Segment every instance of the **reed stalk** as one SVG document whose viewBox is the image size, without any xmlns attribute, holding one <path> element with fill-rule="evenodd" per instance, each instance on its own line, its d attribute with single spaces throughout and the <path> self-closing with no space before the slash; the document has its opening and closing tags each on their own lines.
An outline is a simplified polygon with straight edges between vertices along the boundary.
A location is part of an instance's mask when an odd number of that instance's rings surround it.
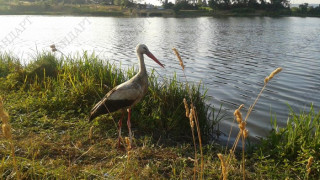
<svg viewBox="0 0 320 180">
<path fill-rule="evenodd" d="M 4 136 L 7 140 L 9 144 L 12 158 L 13 162 L 13 164 L 17 177 L 18 180 L 20 180 L 20 174 L 17 163 L 15 155 L 15 149 L 13 141 L 12 136 L 11 126 L 9 122 L 9 115 L 5 110 L 4 112 L 2 97 L 0 97 L 0 118 L 2 121 L 2 131 Z"/>
<path fill-rule="evenodd" d="M 311 171 L 311 166 L 313 162 L 314 158 L 311 156 L 310 158 L 309 156 L 308 162 L 306 166 L 307 172 L 307 179 L 309 179 L 309 175 Z"/>
<path fill-rule="evenodd" d="M 188 104 L 185 98 L 184 98 L 183 102 L 184 102 L 186 113 L 186 117 L 189 118 L 190 125 L 192 134 L 193 141 L 195 154 L 194 165 L 194 172 L 193 179 L 195 180 L 196 178 L 196 173 L 198 165 L 197 157 L 197 153 L 196 153 L 197 151 L 195 138 L 194 131 L 194 117 L 193 113 L 194 109 L 193 110 L 193 106 L 191 103 L 191 109 L 189 109 Z"/>
<path fill-rule="evenodd" d="M 189 97 L 191 101 L 190 115 L 189 116 L 190 123 L 193 139 L 194 144 L 195 148 L 195 167 L 199 166 L 198 165 L 197 161 L 197 154 L 195 138 L 194 132 L 194 128 L 193 121 L 191 121 L 191 119 L 193 120 L 193 118 L 196 125 L 197 132 L 199 144 L 200 154 L 201 159 L 200 172 L 200 179 L 204 178 L 203 177 L 204 161 L 203 156 L 202 143 L 200 127 L 196 110 L 196 108 L 194 105 L 191 93 L 188 87 L 188 91 Z M 185 78 L 187 87 L 189 83 L 188 82 L 187 77 L 185 73 L 185 66 L 181 57 L 177 49 L 176 48 L 172 48 L 178 60 L 183 72 L 183 74 Z M 184 100 L 186 110 L 186 114 L 188 114 L 188 109 Z M 194 170 L 194 180 L 195 178 L 196 170 L 195 172 Z"/>
<path fill-rule="evenodd" d="M 220 153 L 216 155 L 219 157 L 219 158 L 221 162 L 222 174 L 223 180 L 227 180 L 228 176 L 228 162 L 226 161 L 225 160 L 222 154 Z"/>
<path fill-rule="evenodd" d="M 197 130 L 198 135 L 199 145 L 201 160 L 201 164 L 200 179 L 204 178 L 203 177 L 204 163 L 203 152 L 202 147 L 202 143 L 200 129 L 198 118 L 197 113 L 195 107 L 193 108 L 193 113 L 196 124 Z"/>
<path fill-rule="evenodd" d="M 242 167 L 243 179 L 245 179 L 245 157 L 244 159 L 245 153 L 245 140 L 248 136 L 249 132 L 246 128 L 247 120 L 252 111 L 254 107 L 258 101 L 268 83 L 275 75 L 282 71 L 282 68 L 277 68 L 268 76 L 264 79 L 264 84 L 261 90 L 256 98 L 254 102 L 249 108 L 245 117 L 243 121 L 242 115 L 240 111 L 241 109 L 244 105 L 243 104 L 239 106 L 239 108 L 235 110 L 234 115 L 234 120 L 236 120 L 238 124 L 239 130 L 239 132 L 233 145 L 231 149 L 231 153 L 235 153 L 234 152 L 241 137 L 242 145 Z M 229 155 L 229 157 L 227 160 L 228 163 L 231 159 L 231 155 Z M 232 128 L 230 129 L 229 138 L 231 133 Z"/>
</svg>

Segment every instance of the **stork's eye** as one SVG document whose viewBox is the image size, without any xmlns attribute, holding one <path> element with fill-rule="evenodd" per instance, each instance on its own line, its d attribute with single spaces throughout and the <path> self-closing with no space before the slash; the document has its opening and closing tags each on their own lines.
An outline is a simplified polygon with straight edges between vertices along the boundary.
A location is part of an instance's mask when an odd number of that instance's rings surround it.
<svg viewBox="0 0 320 180">
<path fill-rule="evenodd" d="M 142 48 L 146 51 L 149 50 L 145 47 Z"/>
</svg>

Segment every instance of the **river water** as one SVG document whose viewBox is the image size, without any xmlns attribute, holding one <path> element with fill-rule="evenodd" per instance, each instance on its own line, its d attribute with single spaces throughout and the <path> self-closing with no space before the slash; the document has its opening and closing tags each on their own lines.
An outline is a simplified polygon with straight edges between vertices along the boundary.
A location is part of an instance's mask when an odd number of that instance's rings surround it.
<svg viewBox="0 0 320 180">
<path fill-rule="evenodd" d="M 85 51 L 94 52 L 100 57 L 118 64 L 124 69 L 133 65 L 138 66 L 134 48 L 139 43 L 145 43 L 157 58 L 166 65 L 166 69 L 161 68 L 151 60 L 146 60 L 147 69 L 155 68 L 160 75 L 173 76 L 174 72 L 183 80 L 181 68 L 171 48 L 175 47 L 179 50 L 186 66 L 185 71 L 189 81 L 197 83 L 202 81 L 208 89 L 207 95 L 209 95 L 208 103 L 218 108 L 222 103 L 226 118 L 221 122 L 220 129 L 227 134 L 232 124 L 233 117 L 231 113 L 241 104 L 245 104 L 245 111 L 251 105 L 262 87 L 264 78 L 277 67 L 282 67 L 283 71 L 270 82 L 249 118 L 247 126 L 252 137 L 260 136 L 265 137 L 271 128 L 270 121 L 270 113 L 276 114 L 277 120 L 280 126 L 285 126 L 288 116 L 288 103 L 295 111 L 308 110 L 312 102 L 317 112 L 320 108 L 320 18 L 284 17 L 280 18 L 260 17 L 237 17 L 215 18 L 206 17 L 198 18 L 130 18 L 96 17 L 50 16 L 0 16 L 0 47 L 2 52 L 10 52 L 27 62 L 38 53 L 50 50 L 49 45 L 54 44 L 65 54 L 74 54 Z"/>
</svg>

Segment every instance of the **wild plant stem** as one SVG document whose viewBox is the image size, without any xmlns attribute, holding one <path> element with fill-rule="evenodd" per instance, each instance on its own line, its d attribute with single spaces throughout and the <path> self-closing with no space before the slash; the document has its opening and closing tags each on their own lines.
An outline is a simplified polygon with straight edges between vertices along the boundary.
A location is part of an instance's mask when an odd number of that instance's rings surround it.
<svg viewBox="0 0 320 180">
<path fill-rule="evenodd" d="M 244 149 L 245 151 L 245 140 L 243 132 L 241 133 L 242 135 L 241 134 L 242 140 L 242 161 L 243 165 L 242 163 L 243 175 L 243 180 L 245 180 L 245 157 L 244 159 L 245 154 Z"/>
<path fill-rule="evenodd" d="M 226 146 L 225 155 L 227 153 L 228 145 L 230 140 L 231 134 L 233 128 L 232 124 L 231 127 L 229 133 L 227 142 Z M 233 121 L 232 123 L 233 125 L 235 121 L 235 118 L 233 118 Z"/>
<path fill-rule="evenodd" d="M 267 84 L 266 82 L 263 87 L 257 97 L 254 102 L 249 108 L 244 121 L 246 122 L 250 114 L 257 102 L 265 88 Z"/>
<path fill-rule="evenodd" d="M 239 141 L 241 134 L 240 130 L 235 141 L 235 143 L 234 143 L 232 148 L 231 149 L 232 152 L 234 152 L 237 145 Z"/>
<path fill-rule="evenodd" d="M 203 177 L 203 173 L 204 163 L 203 157 L 202 144 L 200 129 L 198 119 L 197 113 L 194 107 L 194 115 L 195 115 L 194 117 L 196 124 L 199 141 L 199 145 L 201 158 L 201 164 L 200 179 L 204 178 Z"/>
<path fill-rule="evenodd" d="M 196 143 L 195 139 L 194 130 L 192 126 L 191 128 L 192 133 L 194 148 L 195 153 L 194 168 L 194 178 L 193 179 L 195 180 L 196 178 L 196 171 L 197 167 L 196 169 L 197 165 L 197 154 Z"/>
<path fill-rule="evenodd" d="M 22 179 L 20 178 L 20 174 L 18 168 L 15 155 L 15 150 L 12 139 L 9 140 L 9 141 L 11 152 L 12 157 L 13 159 L 13 163 L 17 176 L 17 180 L 18 180 Z"/>
<path fill-rule="evenodd" d="M 199 145 L 201 158 L 201 164 L 200 179 L 204 178 L 203 177 L 203 167 L 204 169 L 203 154 L 202 147 L 201 134 L 200 130 L 199 123 L 196 111 L 194 110 L 196 109 L 192 107 L 194 106 L 190 107 L 193 108 L 194 112 L 194 118 L 196 123 L 198 136 L 199 141 Z M 188 86 L 188 82 L 187 77 L 185 73 L 183 63 L 182 65 L 181 68 L 182 66 L 183 76 L 185 77 L 187 88 Z M 193 105 L 194 105 L 192 97 L 192 95 L 189 88 L 188 87 L 188 91 L 189 97 L 191 101 L 192 105 Z M 179 59 L 178 51 L 176 50 L 174 50 L 178 59 L 180 60 L 178 61 L 182 61 L 181 56 Z M 196 156 L 197 152 L 196 151 L 196 147 L 195 149 L 195 159 L 197 159 Z M 194 145 L 196 146 L 195 143 L 194 141 Z M 193 135 L 194 137 L 194 134 Z"/>
</svg>

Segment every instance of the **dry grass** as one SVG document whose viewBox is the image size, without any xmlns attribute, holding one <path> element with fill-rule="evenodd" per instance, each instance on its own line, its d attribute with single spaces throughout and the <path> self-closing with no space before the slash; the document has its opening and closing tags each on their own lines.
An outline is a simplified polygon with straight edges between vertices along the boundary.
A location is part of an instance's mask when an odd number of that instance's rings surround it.
<svg viewBox="0 0 320 180">
<path fill-rule="evenodd" d="M 12 133 L 11 126 L 9 122 L 9 114 L 4 110 L 2 97 L 0 97 L 0 118 L 2 121 L 2 131 L 3 135 L 7 141 L 9 145 L 11 151 L 11 155 L 13 164 L 15 171 L 16 177 L 17 179 L 21 179 L 20 177 L 20 173 L 19 171 L 17 162 L 15 154 L 15 150 L 14 143 L 12 137 Z"/>
<path fill-rule="evenodd" d="M 230 162 L 233 155 L 241 137 L 242 145 L 242 171 L 243 179 L 245 179 L 245 141 L 249 134 L 249 132 L 246 128 L 246 122 L 252 110 L 257 102 L 268 82 L 277 74 L 282 70 L 282 68 L 278 68 L 273 71 L 270 75 L 266 77 L 264 81 L 264 85 L 254 102 L 250 107 L 248 111 L 244 120 L 243 121 L 242 115 L 240 111 L 244 104 L 240 105 L 238 109 L 236 109 L 234 113 L 235 119 L 238 122 L 239 132 L 233 145 L 228 156 L 227 160 L 225 162 L 223 155 L 219 153 L 218 156 L 221 161 L 223 179 L 227 179 L 227 176 Z M 201 136 L 199 125 L 198 118 L 196 114 L 196 108 L 193 104 L 191 98 L 190 110 L 186 99 L 183 100 L 183 101 L 185 107 L 186 113 L 186 117 L 189 117 L 190 122 L 190 126 L 192 131 L 193 142 L 195 150 L 194 175 L 193 179 L 196 179 L 196 174 L 198 170 L 197 156 L 197 152 L 194 131 L 194 121 L 197 128 L 199 145 L 201 157 L 201 167 L 199 176 L 201 180 L 203 177 L 203 156 Z M 186 83 L 188 83 L 187 77 L 184 72 L 185 66 L 181 57 L 177 49 L 173 47 L 172 51 L 173 50 L 178 59 L 186 80 Z M 231 129 L 230 131 L 229 137 L 230 139 Z"/>
<path fill-rule="evenodd" d="M 229 165 L 232 158 L 238 145 L 240 139 L 241 137 L 242 147 L 242 167 L 241 165 L 243 179 L 247 178 L 246 177 L 245 164 L 245 141 L 249 134 L 249 132 L 246 128 L 248 118 L 253 109 L 262 93 L 269 81 L 277 74 L 282 71 L 282 68 L 278 68 L 272 72 L 271 73 L 271 74 L 264 79 L 264 85 L 261 90 L 254 102 L 249 108 L 246 115 L 244 121 L 241 113 L 241 109 L 245 106 L 242 103 L 239 107 L 239 108 L 234 111 L 234 118 L 238 124 L 239 130 L 239 132 L 232 147 L 228 156 L 227 163 L 224 163 Z M 222 173 L 224 177 L 228 173 Z M 231 128 L 229 134 L 229 138 L 231 133 L 232 127 Z M 225 168 L 223 169 L 227 169 L 229 168 Z"/>
<path fill-rule="evenodd" d="M 192 99 L 190 90 L 188 88 L 189 98 L 191 102 L 190 106 L 190 110 L 188 106 L 187 101 L 184 97 L 183 102 L 185 107 L 186 113 L 186 117 L 189 117 L 190 125 L 192 133 L 194 147 L 195 151 L 194 174 L 194 179 L 196 179 L 196 174 L 199 170 L 198 169 L 198 162 L 196 144 L 194 130 L 194 124 L 196 124 L 197 133 L 198 137 L 199 146 L 201 159 L 200 167 L 200 171 L 199 175 L 200 179 L 203 179 L 204 163 L 202 146 L 202 142 L 201 135 L 200 126 L 196 109 L 196 107 L 195 107 Z M 185 71 L 185 66 L 181 57 L 177 49 L 175 48 L 171 49 L 173 50 L 179 61 L 179 63 L 181 67 L 184 74 L 185 79 L 187 84 L 188 84 L 187 76 L 186 75 L 184 69 Z"/>
<path fill-rule="evenodd" d="M 224 156 L 220 153 L 217 154 L 221 162 L 222 175 L 223 179 L 223 180 L 227 180 L 228 178 L 228 166 L 226 161 L 225 160 Z"/>
<path fill-rule="evenodd" d="M 308 160 L 308 162 L 306 166 L 307 172 L 307 180 L 309 177 L 309 175 L 311 171 L 311 166 L 313 162 L 314 158 L 311 156 Z"/>
</svg>

